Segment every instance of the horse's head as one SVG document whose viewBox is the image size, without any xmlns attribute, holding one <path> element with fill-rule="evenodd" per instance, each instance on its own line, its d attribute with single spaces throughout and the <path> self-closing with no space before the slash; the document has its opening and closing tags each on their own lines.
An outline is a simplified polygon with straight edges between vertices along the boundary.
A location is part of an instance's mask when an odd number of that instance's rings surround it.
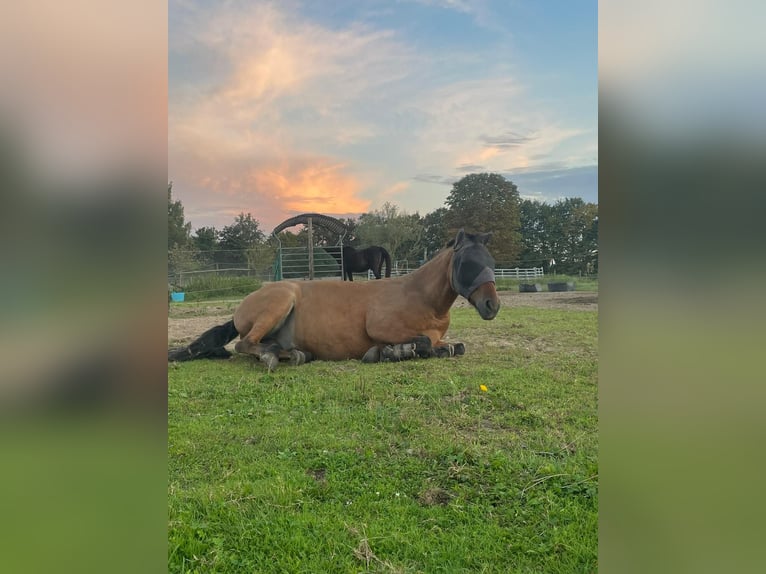
<svg viewBox="0 0 766 574">
<path fill-rule="evenodd" d="M 454 251 L 452 263 L 452 270 L 451 283 L 454 290 L 468 300 L 477 310 L 483 319 L 490 320 L 496 316 L 501 306 L 496 292 L 494 271 L 495 261 L 485 246 L 493 234 L 489 233 L 470 234 L 461 229 L 454 240 L 447 244 L 453 246 Z"/>
</svg>

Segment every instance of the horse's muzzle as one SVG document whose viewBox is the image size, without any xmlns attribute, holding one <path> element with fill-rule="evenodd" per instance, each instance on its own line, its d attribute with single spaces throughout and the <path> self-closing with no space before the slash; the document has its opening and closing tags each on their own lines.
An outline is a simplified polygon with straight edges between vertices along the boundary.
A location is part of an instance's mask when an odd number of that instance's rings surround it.
<svg viewBox="0 0 766 574">
<path fill-rule="evenodd" d="M 500 302 L 496 291 L 494 282 L 489 282 L 481 285 L 470 294 L 469 301 L 476 309 L 484 320 L 490 320 L 495 318 L 500 308 Z"/>
</svg>

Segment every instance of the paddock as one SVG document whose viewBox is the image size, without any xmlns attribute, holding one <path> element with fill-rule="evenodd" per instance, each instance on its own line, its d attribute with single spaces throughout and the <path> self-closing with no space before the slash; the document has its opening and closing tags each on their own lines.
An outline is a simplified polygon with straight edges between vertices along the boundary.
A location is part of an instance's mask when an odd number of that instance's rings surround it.
<svg viewBox="0 0 766 574">
<path fill-rule="evenodd" d="M 493 321 L 485 321 L 460 297 L 452 308 L 452 321 L 445 339 L 466 342 L 464 357 L 370 364 L 359 361 L 317 362 L 267 373 L 252 356 L 238 355 L 223 361 L 202 360 L 168 365 L 168 508 L 169 570 L 245 572 L 336 571 L 428 572 L 442 570 L 474 572 L 541 571 L 556 573 L 596 570 L 598 541 L 598 425 L 597 416 L 598 334 L 597 292 L 523 293 L 500 291 L 502 311 Z M 200 321 L 218 325 L 239 300 L 172 305 L 168 338 L 180 342 L 199 333 Z"/>
<path fill-rule="evenodd" d="M 168 319 L 168 347 L 186 345 L 204 331 L 222 322 L 222 319 L 229 318 L 236 307 L 241 301 L 241 297 L 216 301 L 208 301 L 172 307 Z M 594 291 L 521 293 L 510 291 L 497 291 L 503 308 L 530 307 L 534 308 L 585 311 L 598 312 L 598 292 Z M 470 308 L 468 301 L 459 297 L 453 305 L 453 309 Z M 226 346 L 233 352 L 235 341 Z"/>
</svg>

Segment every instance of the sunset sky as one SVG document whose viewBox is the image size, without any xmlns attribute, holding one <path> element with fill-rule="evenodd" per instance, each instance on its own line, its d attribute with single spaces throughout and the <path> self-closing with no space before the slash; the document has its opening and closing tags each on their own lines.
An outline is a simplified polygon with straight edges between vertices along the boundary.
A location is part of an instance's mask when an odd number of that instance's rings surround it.
<svg viewBox="0 0 766 574">
<path fill-rule="evenodd" d="M 454 181 L 471 172 L 497 171 L 518 185 L 522 197 L 551 201 L 568 196 L 597 202 L 597 1 L 423 0 L 231 1 L 171 0 L 169 6 L 169 177 L 193 227 L 229 225 L 239 212 L 252 213 L 266 233 L 292 214 L 313 211 L 336 216 L 354 216 L 390 201 L 408 212 L 424 215 L 443 205 Z"/>
</svg>

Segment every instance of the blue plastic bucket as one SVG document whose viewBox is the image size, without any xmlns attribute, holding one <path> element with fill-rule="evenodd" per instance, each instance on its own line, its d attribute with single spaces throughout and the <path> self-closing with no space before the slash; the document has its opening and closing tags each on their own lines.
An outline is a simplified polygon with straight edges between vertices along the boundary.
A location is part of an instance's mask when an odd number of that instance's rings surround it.
<svg viewBox="0 0 766 574">
<path fill-rule="evenodd" d="M 171 293 L 171 300 L 174 302 L 183 302 L 185 298 L 185 293 L 183 292 L 175 292 Z"/>
</svg>

